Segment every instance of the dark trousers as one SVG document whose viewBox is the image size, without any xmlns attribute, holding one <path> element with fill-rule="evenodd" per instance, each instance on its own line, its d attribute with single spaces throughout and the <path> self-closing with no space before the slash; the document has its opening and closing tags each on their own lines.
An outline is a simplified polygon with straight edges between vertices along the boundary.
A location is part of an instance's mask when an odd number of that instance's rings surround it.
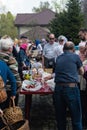
<svg viewBox="0 0 87 130">
<path fill-rule="evenodd" d="M 85 91 L 80 90 L 82 91 L 80 91 L 81 99 L 82 111 L 82 118 L 83 126 L 85 127 L 86 126 L 87 128 L 87 90 Z"/>
<path fill-rule="evenodd" d="M 53 73 L 55 70 L 55 58 L 49 59 L 45 57 L 44 58 L 44 64 L 45 68 L 53 68 Z"/>
<path fill-rule="evenodd" d="M 22 74 L 23 68 L 22 70 L 22 65 L 18 65 L 18 71 L 21 79 L 23 82 L 24 77 L 23 79 L 23 72 Z"/>
<path fill-rule="evenodd" d="M 79 88 L 77 86 L 73 87 L 65 86 L 58 86 L 56 85 L 53 98 L 54 99 L 54 103 L 56 115 L 57 125 L 58 126 L 58 130 L 66 130 L 66 108 L 68 107 L 69 110 L 71 115 L 72 123 L 73 130 L 82 130 L 82 115 L 81 108 L 80 95 Z"/>
</svg>

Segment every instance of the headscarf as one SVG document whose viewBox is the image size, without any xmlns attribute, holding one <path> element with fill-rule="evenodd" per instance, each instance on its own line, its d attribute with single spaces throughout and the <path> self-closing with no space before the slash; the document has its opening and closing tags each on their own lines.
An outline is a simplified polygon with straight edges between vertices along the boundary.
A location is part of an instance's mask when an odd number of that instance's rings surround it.
<svg viewBox="0 0 87 130">
<path fill-rule="evenodd" d="M 26 43 L 24 43 L 20 45 L 20 49 L 21 48 L 25 50 L 27 49 L 28 44 Z"/>
</svg>

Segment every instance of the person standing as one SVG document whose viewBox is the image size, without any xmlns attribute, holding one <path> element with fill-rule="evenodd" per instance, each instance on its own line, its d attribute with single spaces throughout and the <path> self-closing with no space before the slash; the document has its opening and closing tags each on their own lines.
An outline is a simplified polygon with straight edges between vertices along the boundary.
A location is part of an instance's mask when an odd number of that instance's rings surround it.
<svg viewBox="0 0 87 130">
<path fill-rule="evenodd" d="M 55 35 L 54 34 L 50 34 L 49 37 L 49 42 L 46 44 L 45 45 L 43 51 L 42 63 L 44 68 L 53 68 L 54 70 L 55 66 L 55 60 L 57 56 L 61 54 L 61 52 L 58 47 L 58 43 L 56 42 L 55 41 Z"/>
<path fill-rule="evenodd" d="M 38 39 L 36 39 L 35 41 L 36 47 L 36 51 L 37 49 L 38 54 L 42 54 L 42 50 L 41 41 Z"/>
<path fill-rule="evenodd" d="M 24 80 L 22 71 L 25 70 L 31 69 L 29 68 L 31 67 L 30 60 L 27 54 L 27 50 L 28 44 L 26 43 L 23 44 L 23 42 L 20 46 L 20 50 L 18 54 L 18 70 L 22 81 L 23 80 Z"/>
<path fill-rule="evenodd" d="M 63 49 L 64 45 L 67 41 L 67 38 L 65 36 L 61 35 L 58 37 L 58 45 L 62 53 L 63 53 Z"/>
<path fill-rule="evenodd" d="M 84 73 L 84 70 L 82 64 L 82 63 L 78 55 L 74 53 L 74 43 L 70 41 L 66 42 L 64 45 L 63 51 L 64 49 L 64 53 L 58 57 L 57 57 L 56 61 L 55 74 L 55 88 L 53 97 L 54 101 L 55 110 L 56 114 L 56 118 L 57 122 L 58 130 L 66 130 L 66 108 L 68 107 L 69 110 L 71 115 L 72 123 L 73 130 L 82 130 L 82 116 L 81 107 L 80 94 L 78 86 L 78 70 L 81 75 L 85 74 Z"/>
<path fill-rule="evenodd" d="M 83 127 L 86 128 L 87 128 L 87 71 L 85 71 L 84 76 L 80 76 L 80 90 L 81 98 L 82 112 L 82 117 Z M 84 70 L 86 65 L 87 67 L 87 51 L 86 47 L 87 41 L 87 29 L 85 28 L 82 29 L 81 28 L 78 34 L 79 38 L 81 41 L 79 44 L 79 48 L 80 52 L 79 55 L 83 63 L 84 68 Z"/>
<path fill-rule="evenodd" d="M 0 50 L 0 60 L 4 61 L 9 67 L 13 73 L 16 79 L 17 89 L 17 93 L 15 101 L 16 105 L 18 104 L 19 95 L 19 91 L 21 87 L 21 82 L 22 84 L 18 71 L 18 64 L 16 60 L 13 56 L 12 54 L 13 46 L 13 40 L 10 38 L 12 37 L 10 37 L 6 35 L 4 36 L 0 39 L 0 47 L 1 45 Z M 9 102 L 11 93 L 11 86 L 9 80 L 8 80 L 6 84 L 7 94 L 8 94 L 7 107 L 9 106 Z"/>
</svg>

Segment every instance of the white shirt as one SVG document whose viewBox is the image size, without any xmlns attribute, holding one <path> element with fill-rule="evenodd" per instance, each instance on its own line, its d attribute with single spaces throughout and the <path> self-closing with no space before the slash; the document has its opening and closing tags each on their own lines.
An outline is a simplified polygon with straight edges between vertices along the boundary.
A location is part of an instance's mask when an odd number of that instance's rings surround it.
<svg viewBox="0 0 87 130">
<path fill-rule="evenodd" d="M 49 59 L 57 57 L 57 56 L 60 51 L 58 45 L 59 44 L 55 42 L 52 44 L 48 43 L 44 46 L 43 55 L 47 58 Z"/>
</svg>

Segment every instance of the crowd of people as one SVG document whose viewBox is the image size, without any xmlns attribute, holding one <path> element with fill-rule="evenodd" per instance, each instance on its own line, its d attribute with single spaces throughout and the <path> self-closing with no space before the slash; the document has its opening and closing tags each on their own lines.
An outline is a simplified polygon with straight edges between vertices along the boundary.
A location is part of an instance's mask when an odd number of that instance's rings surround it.
<svg viewBox="0 0 87 130">
<path fill-rule="evenodd" d="M 61 35 L 56 39 L 54 34 L 50 33 L 47 41 L 45 38 L 41 39 L 42 40 L 36 39 L 34 43 L 25 36 L 21 36 L 19 40 L 18 39 L 12 40 L 13 39 L 9 36 L 6 35 L 0 38 L 0 74 L 2 77 L 5 83 L 5 87 L 7 92 L 8 97 L 6 101 L 2 103 L 0 103 L 0 113 L 3 113 L 3 109 L 4 109 L 9 106 L 10 97 L 11 98 L 15 98 L 16 106 L 18 103 L 19 97 L 19 93 L 22 83 L 24 79 L 23 74 L 23 70 L 29 70 L 33 68 L 37 68 L 35 69 L 41 68 L 45 69 L 46 68 L 52 68 L 53 72 L 51 76 L 46 77 L 44 80 L 48 80 L 52 78 L 56 79 L 55 80 L 55 88 L 53 96 L 53 98 L 56 116 L 58 130 L 66 130 L 66 109 L 68 108 L 70 112 L 72 121 L 72 124 L 73 130 L 82 130 L 85 125 L 86 127 L 87 121 L 87 29 L 80 29 L 80 30 L 77 35 L 78 35 L 80 40 L 82 40 L 78 44 L 78 50 L 75 50 L 75 45 L 73 41 L 69 41 L 65 36 Z M 37 54 L 34 58 L 33 53 L 36 49 Z M 34 59 L 34 64 L 32 64 L 31 59 Z"/>
</svg>

